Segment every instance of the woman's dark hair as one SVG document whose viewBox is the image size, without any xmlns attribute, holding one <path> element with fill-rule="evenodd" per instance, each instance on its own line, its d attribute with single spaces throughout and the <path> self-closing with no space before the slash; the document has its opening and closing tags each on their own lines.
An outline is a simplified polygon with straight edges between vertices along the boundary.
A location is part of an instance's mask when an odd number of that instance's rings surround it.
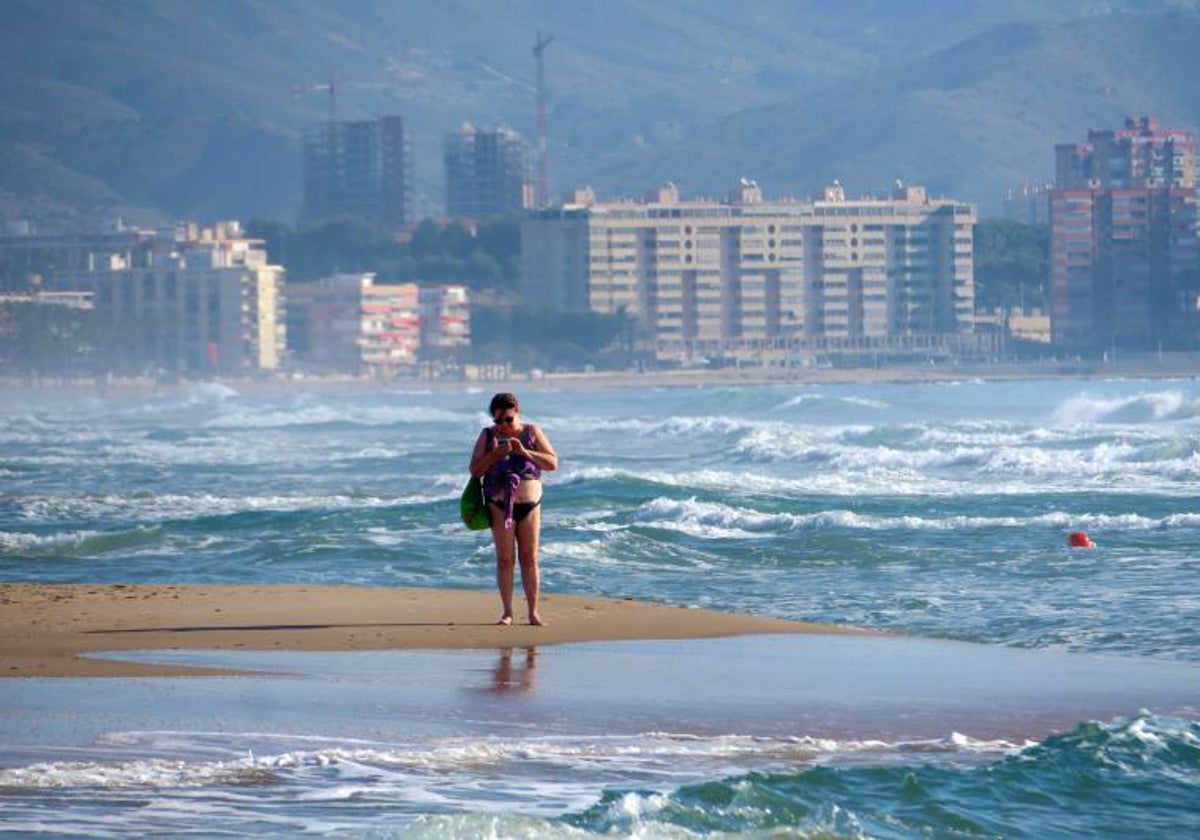
<svg viewBox="0 0 1200 840">
<path fill-rule="evenodd" d="M 519 411 L 519 405 L 517 397 L 514 393 L 505 392 L 501 393 L 497 393 L 492 399 L 490 404 L 489 413 L 493 415 L 499 410 L 514 409 Z"/>
</svg>

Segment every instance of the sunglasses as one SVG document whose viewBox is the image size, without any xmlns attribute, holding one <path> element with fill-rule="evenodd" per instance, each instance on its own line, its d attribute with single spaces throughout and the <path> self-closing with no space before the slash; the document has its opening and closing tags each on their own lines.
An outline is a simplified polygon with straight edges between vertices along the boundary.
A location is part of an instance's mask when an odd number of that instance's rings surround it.
<svg viewBox="0 0 1200 840">
<path fill-rule="evenodd" d="M 498 417 L 494 418 L 495 425 L 512 425 L 515 421 L 515 415 L 508 415 L 510 416 Z"/>
</svg>

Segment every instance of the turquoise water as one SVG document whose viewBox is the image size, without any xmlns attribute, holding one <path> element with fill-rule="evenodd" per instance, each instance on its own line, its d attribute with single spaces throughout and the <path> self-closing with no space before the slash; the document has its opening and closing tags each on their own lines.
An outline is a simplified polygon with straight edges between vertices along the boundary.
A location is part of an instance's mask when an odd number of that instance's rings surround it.
<svg viewBox="0 0 1200 840">
<path fill-rule="evenodd" d="M 549 481 L 544 518 L 543 587 L 552 592 L 623 596 L 1003 645 L 1200 662 L 1200 382 L 1060 381 L 954 384 L 530 391 L 522 395 L 527 418 L 543 425 L 562 455 L 562 470 Z M 303 392 L 270 397 L 209 384 L 171 393 L 74 398 L 9 390 L 0 409 L 0 579 L 55 581 L 329 583 L 490 588 L 493 571 L 487 537 L 468 533 L 456 521 L 456 499 L 490 392 Z M 404 831 L 472 835 L 501 820 L 501 834 L 617 833 L 648 836 L 789 831 L 799 836 L 1082 836 L 1183 836 L 1197 833 L 1200 786 L 1195 722 L 1152 717 L 1090 723 L 1031 747 L 931 751 L 836 749 L 816 762 L 799 758 L 787 770 L 700 765 L 700 779 L 661 778 L 649 786 L 634 771 L 588 775 L 564 758 L 549 813 L 495 809 L 487 791 L 409 814 Z M 1085 529 L 1099 543 L 1095 550 L 1068 550 L 1066 534 Z M 317 772 L 299 783 L 315 795 L 337 783 Z M 68 802 L 84 803 L 86 784 Z"/>
<path fill-rule="evenodd" d="M 980 765 L 948 767 L 932 762 L 817 767 L 795 773 L 753 773 L 685 786 L 666 794 L 611 789 L 593 808 L 562 818 L 566 824 L 599 834 L 636 834 L 651 828 L 669 834 L 668 827 L 699 833 L 724 832 L 736 834 L 785 830 L 784 836 L 898 838 L 921 837 L 1179 837 L 1200 835 L 1200 811 L 1196 799 L 1200 767 L 1200 725 L 1142 718 L 1106 725 L 1090 723 L 1009 756 Z"/>
</svg>

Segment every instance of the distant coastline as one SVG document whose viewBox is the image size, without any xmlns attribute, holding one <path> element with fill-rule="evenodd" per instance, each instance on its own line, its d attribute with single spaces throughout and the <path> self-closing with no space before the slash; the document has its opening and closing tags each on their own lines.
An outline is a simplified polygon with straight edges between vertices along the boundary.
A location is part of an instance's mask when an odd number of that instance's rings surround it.
<svg viewBox="0 0 1200 840">
<path fill-rule="evenodd" d="M 266 394 L 309 390 L 361 392 L 375 390 L 406 391 L 518 390 L 531 391 L 571 388 L 703 387 L 716 386 L 852 384 L 859 383 L 909 383 L 1067 379 L 1189 379 L 1200 376 L 1200 352 L 1143 353 L 1113 362 L 1097 360 L 1054 360 L 1019 362 L 910 364 L 873 367 L 805 367 L 789 368 L 748 366 L 717 369 L 700 368 L 671 370 L 570 372 L 514 375 L 504 378 L 374 379 L 344 375 L 196 380 L 163 383 L 148 379 L 116 379 L 101 383 L 89 378 L 66 380 L 51 378 L 32 381 L 11 377 L 0 377 L 0 388 L 47 391 L 128 392 L 167 392 L 209 383 L 242 392 Z"/>
</svg>

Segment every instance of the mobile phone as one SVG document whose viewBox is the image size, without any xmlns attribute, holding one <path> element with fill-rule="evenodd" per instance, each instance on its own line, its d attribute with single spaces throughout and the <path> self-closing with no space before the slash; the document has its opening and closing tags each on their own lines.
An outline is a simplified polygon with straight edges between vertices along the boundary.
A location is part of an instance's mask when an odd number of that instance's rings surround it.
<svg viewBox="0 0 1200 840">
<path fill-rule="evenodd" d="M 509 443 L 510 441 L 509 437 L 498 436 L 496 439 L 496 443 L 497 447 L 503 446 Z"/>
</svg>

